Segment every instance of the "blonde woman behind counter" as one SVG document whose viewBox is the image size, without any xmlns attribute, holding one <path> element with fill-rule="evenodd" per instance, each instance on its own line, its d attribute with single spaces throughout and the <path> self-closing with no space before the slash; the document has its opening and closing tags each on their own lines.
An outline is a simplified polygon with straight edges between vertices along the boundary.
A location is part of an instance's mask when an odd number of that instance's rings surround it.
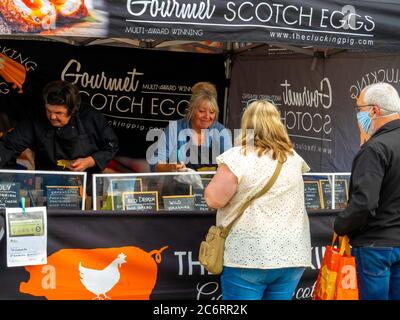
<svg viewBox="0 0 400 320">
<path fill-rule="evenodd" d="M 234 225 L 226 240 L 224 258 L 224 269 L 221 276 L 222 296 L 224 300 L 238 299 L 253 300 L 286 300 L 291 299 L 305 268 L 311 266 L 311 249 L 309 223 L 304 202 L 304 187 L 302 174 L 310 169 L 302 158 L 293 150 L 293 146 L 281 121 L 279 112 L 271 102 L 259 100 L 250 104 L 243 115 L 241 124 L 242 134 L 242 147 L 234 147 L 217 157 L 218 169 L 205 191 L 205 198 L 209 207 L 218 208 L 217 225 L 227 226 L 234 218 L 236 213 L 250 195 L 255 194 L 263 188 L 271 177 L 276 167 L 278 154 L 284 155 L 284 162 L 281 172 L 272 188 L 265 194 L 254 200 Z M 246 136 L 246 129 L 254 129 L 254 137 Z M 249 140 L 254 143 L 254 148 L 245 144 Z"/>
<path fill-rule="evenodd" d="M 217 92 L 215 87 L 212 83 L 206 82 L 199 82 L 194 85 L 192 89 L 192 94 L 186 114 L 184 118 L 177 121 L 171 121 L 158 141 L 156 151 L 150 160 L 150 170 L 159 172 L 185 170 L 186 167 L 197 171 L 202 170 L 215 170 L 216 166 L 215 157 L 223 152 L 232 146 L 232 141 L 230 131 L 225 129 L 223 125 L 217 121 L 219 112 L 219 108 L 217 102 Z"/>
</svg>

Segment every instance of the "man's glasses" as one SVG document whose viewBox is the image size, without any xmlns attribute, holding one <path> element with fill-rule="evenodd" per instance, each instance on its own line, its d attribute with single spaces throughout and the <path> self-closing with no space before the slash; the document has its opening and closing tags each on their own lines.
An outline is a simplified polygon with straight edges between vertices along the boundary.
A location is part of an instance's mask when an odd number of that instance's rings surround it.
<svg viewBox="0 0 400 320">
<path fill-rule="evenodd" d="M 372 104 L 368 104 L 364 105 L 354 106 L 354 110 L 357 112 L 360 112 L 361 111 L 360 108 L 369 107 L 376 106 Z"/>
</svg>

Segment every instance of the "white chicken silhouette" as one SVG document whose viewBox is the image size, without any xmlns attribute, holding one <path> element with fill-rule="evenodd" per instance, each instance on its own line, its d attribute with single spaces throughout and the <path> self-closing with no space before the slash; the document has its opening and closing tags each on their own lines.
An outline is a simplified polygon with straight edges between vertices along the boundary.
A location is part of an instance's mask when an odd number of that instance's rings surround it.
<svg viewBox="0 0 400 320">
<path fill-rule="evenodd" d="M 118 268 L 121 267 L 121 264 L 126 263 L 126 256 L 124 253 L 120 253 L 107 267 L 101 270 L 97 270 L 88 268 L 82 266 L 81 261 L 79 264 L 80 280 L 87 290 L 97 295 L 94 299 L 103 300 L 100 295 L 103 295 L 105 299 L 112 299 L 105 294 L 109 291 L 117 284 L 120 279 L 120 274 Z"/>
</svg>

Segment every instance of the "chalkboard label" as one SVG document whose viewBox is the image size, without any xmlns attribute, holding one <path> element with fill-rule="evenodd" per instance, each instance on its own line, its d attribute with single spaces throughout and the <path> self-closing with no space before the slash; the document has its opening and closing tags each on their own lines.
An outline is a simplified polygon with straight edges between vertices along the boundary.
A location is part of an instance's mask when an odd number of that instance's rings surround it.
<svg viewBox="0 0 400 320">
<path fill-rule="evenodd" d="M 344 208 L 347 206 L 348 194 L 347 180 L 343 179 L 335 179 L 335 208 Z M 320 180 L 322 188 L 324 208 L 327 209 L 332 209 L 332 191 L 331 184 L 329 180 Z"/>
<path fill-rule="evenodd" d="M 71 209 L 81 209 L 81 199 L 79 186 L 47 186 L 47 208 Z"/>
<path fill-rule="evenodd" d="M 159 211 L 158 202 L 158 191 L 150 191 L 148 192 L 126 192 L 122 193 L 123 210 L 144 211 Z"/>
<path fill-rule="evenodd" d="M 195 210 L 203 211 L 207 211 L 211 210 L 208 206 L 204 198 L 204 193 L 205 189 L 211 180 L 211 178 L 202 178 L 202 180 L 203 188 L 201 188 L 194 186 L 193 187 L 194 202 Z"/>
<path fill-rule="evenodd" d="M 193 211 L 195 207 L 194 204 L 194 196 L 164 196 L 163 199 L 164 209 L 168 211 Z"/>
<path fill-rule="evenodd" d="M 304 184 L 304 193 L 306 210 L 307 209 L 311 210 L 316 209 L 322 209 L 323 205 L 321 197 L 321 192 L 320 185 L 318 181 L 305 181 Z"/>
<path fill-rule="evenodd" d="M 125 178 L 123 179 L 113 179 L 110 181 L 111 185 L 111 198 L 112 210 L 123 210 L 122 193 L 127 192 L 142 192 L 142 178 Z"/>
<path fill-rule="evenodd" d="M 10 182 L 12 183 L 0 183 L 0 208 L 13 207 L 19 207 L 20 193 L 20 183 Z"/>
</svg>

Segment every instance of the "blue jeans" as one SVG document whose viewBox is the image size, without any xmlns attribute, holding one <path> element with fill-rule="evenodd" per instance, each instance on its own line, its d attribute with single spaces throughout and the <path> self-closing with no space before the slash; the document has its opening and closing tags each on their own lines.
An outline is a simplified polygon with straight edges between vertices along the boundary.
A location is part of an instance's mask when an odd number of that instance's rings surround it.
<svg viewBox="0 0 400 320">
<path fill-rule="evenodd" d="M 224 267 L 221 277 L 222 295 L 222 300 L 291 300 L 298 283 L 303 273 L 305 268 L 301 267 L 291 268 L 269 269 L 263 269 Z"/>
<path fill-rule="evenodd" d="M 400 247 L 352 247 L 352 254 L 356 260 L 357 275 L 360 297 L 361 300 L 400 300 Z"/>
</svg>

